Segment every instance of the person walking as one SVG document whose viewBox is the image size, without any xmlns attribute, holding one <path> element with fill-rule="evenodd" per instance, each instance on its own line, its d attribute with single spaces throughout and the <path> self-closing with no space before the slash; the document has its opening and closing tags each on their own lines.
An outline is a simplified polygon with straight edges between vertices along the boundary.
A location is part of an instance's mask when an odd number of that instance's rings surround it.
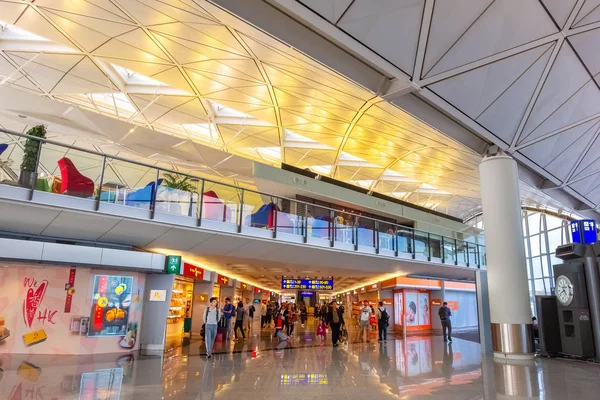
<svg viewBox="0 0 600 400">
<path fill-rule="evenodd" d="M 244 309 L 244 305 L 241 300 L 240 302 L 239 300 L 238 305 L 236 312 L 236 317 L 234 329 L 234 336 L 236 341 L 238 338 L 238 327 L 241 331 L 242 336 L 245 340 L 244 324 L 244 321 L 246 317 L 246 310 Z"/>
<path fill-rule="evenodd" d="M 368 304 L 368 301 L 364 301 L 363 305 L 360 310 L 359 317 L 359 325 L 360 333 L 359 340 L 361 341 L 366 339 L 367 342 L 369 342 L 369 333 L 368 331 L 370 326 L 371 308 Z"/>
<path fill-rule="evenodd" d="M 217 333 L 218 323 L 221 317 L 221 311 L 218 307 L 218 299 L 215 297 L 211 297 L 210 300 L 209 306 L 207 307 L 204 315 L 205 333 L 205 340 L 207 356 L 208 358 L 212 358 L 212 351 Z"/>
<path fill-rule="evenodd" d="M 232 317 L 235 316 L 235 308 L 231 301 L 229 297 L 228 296 L 225 300 L 225 305 L 223 309 L 223 313 L 225 321 L 225 325 L 227 329 L 226 337 L 226 341 L 227 340 L 231 339 L 232 333 Z"/>
<path fill-rule="evenodd" d="M 272 304 L 272 303 L 269 302 L 267 305 L 266 314 L 266 325 L 270 327 L 272 319 L 274 312 L 274 308 Z"/>
<path fill-rule="evenodd" d="M 452 343 L 452 336 L 451 338 L 452 330 L 452 326 L 450 318 L 452 314 L 447 302 L 443 302 L 443 304 L 440 308 L 438 312 L 442 327 L 443 333 L 444 342 Z"/>
<path fill-rule="evenodd" d="M 305 304 L 303 302 L 300 306 L 300 311 L 301 323 L 302 327 L 304 327 L 307 319 L 307 308 Z"/>
<path fill-rule="evenodd" d="M 379 341 L 387 341 L 387 329 L 389 325 L 389 315 L 386 309 L 383 305 L 383 301 L 379 301 L 379 306 L 376 312 L 377 319 L 378 325 L 378 333 Z"/>
<path fill-rule="evenodd" d="M 253 315 L 254 317 L 254 311 L 255 311 L 254 307 L 250 301 L 248 297 L 245 300 L 244 308 L 246 312 L 246 313 L 244 317 L 244 325 L 245 329 L 247 329 L 249 336 L 251 330 Z"/>
<path fill-rule="evenodd" d="M 262 301 L 261 304 L 261 329 L 265 327 L 267 318 L 267 308 L 266 301 Z"/>
<path fill-rule="evenodd" d="M 290 303 L 287 308 L 283 313 L 284 321 L 285 321 L 286 331 L 287 336 L 291 336 L 293 333 L 294 328 L 295 314 L 293 310 L 292 304 Z"/>
<path fill-rule="evenodd" d="M 325 301 L 324 301 L 321 307 L 320 313 L 321 319 L 325 322 L 327 321 L 328 311 L 329 311 L 327 305 Z"/>
<path fill-rule="evenodd" d="M 329 325 L 332 333 L 332 341 L 333 347 L 338 347 L 338 343 L 340 335 L 340 328 L 343 323 L 343 319 L 337 304 L 337 302 L 333 301 L 329 304 L 328 310 L 329 310 L 326 317 L 328 325 Z"/>
</svg>

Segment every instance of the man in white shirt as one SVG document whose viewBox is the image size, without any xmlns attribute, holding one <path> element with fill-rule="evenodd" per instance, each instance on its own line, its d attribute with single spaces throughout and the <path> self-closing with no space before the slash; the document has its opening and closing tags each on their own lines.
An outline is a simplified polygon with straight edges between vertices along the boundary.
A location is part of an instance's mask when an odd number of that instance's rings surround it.
<svg viewBox="0 0 600 400">
<path fill-rule="evenodd" d="M 360 338 L 361 342 L 365 337 L 367 342 L 369 342 L 368 331 L 370 327 L 371 308 L 368 304 L 368 301 L 364 301 L 359 314 L 358 319 L 359 317 Z"/>
<path fill-rule="evenodd" d="M 266 301 L 262 301 L 264 302 L 261 302 L 261 328 L 265 328 L 264 327 L 266 323 L 267 315 L 267 308 Z"/>
<path fill-rule="evenodd" d="M 245 330 L 246 328 L 249 333 L 251 331 L 252 321 L 254 312 L 254 308 L 248 297 L 245 300 L 244 309 L 246 312 L 244 318 L 244 322 Z"/>
</svg>

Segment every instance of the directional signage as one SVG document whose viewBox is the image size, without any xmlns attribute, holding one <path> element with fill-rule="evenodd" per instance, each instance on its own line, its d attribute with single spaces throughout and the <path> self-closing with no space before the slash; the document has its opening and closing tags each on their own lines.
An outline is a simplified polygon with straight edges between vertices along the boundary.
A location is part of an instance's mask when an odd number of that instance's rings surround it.
<svg viewBox="0 0 600 400">
<path fill-rule="evenodd" d="M 282 281 L 282 289 L 288 289 L 311 290 L 333 290 L 333 280 L 321 280 L 299 279 L 287 279 L 283 278 Z"/>
<path fill-rule="evenodd" d="M 168 255 L 167 258 L 166 273 L 169 274 L 178 274 L 180 273 L 181 263 L 182 261 L 181 256 L 173 255 Z"/>
<path fill-rule="evenodd" d="M 596 224 L 594 220 L 580 220 L 576 221 L 572 221 L 570 225 L 571 226 L 572 240 L 574 243 L 592 244 L 596 242 L 598 238 L 597 237 Z"/>
</svg>

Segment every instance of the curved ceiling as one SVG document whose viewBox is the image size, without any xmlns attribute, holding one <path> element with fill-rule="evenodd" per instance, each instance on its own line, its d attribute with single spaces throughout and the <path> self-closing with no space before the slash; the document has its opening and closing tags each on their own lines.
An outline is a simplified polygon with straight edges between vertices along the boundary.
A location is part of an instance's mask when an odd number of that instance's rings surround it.
<svg viewBox="0 0 600 400">
<path fill-rule="evenodd" d="M 358 54 L 375 68 L 396 79 L 408 79 L 415 87 L 414 95 L 432 105 L 480 136 L 494 143 L 514 156 L 519 161 L 547 179 L 539 188 L 550 194 L 562 191 L 582 202 L 575 209 L 599 210 L 600 202 L 600 58 L 598 50 L 600 39 L 600 0 L 384 0 L 375 2 L 368 0 L 304 0 L 300 1 L 268 0 L 294 17 L 327 34 L 327 38 L 354 54 Z M 215 0 L 219 3 L 231 3 L 224 0 Z"/>
<path fill-rule="evenodd" d="M 479 207 L 478 165 L 480 156 L 361 86 L 206 1 L 112 0 L 39 0 L 33 1 L 0 1 L 0 83 L 149 128 L 147 141 L 153 141 L 151 130 L 170 134 L 179 140 L 165 143 L 164 155 L 189 143 L 202 143 L 231 153 L 274 165 L 284 162 L 423 206 L 464 218 Z M 553 51 L 550 44 L 535 51 L 535 55 L 540 61 Z M 432 66 L 433 73 L 447 67 L 445 61 Z M 138 140 L 129 150 L 142 151 L 143 143 Z M 358 14 L 353 17 L 355 27 L 361 19 Z M 405 26 L 419 30 L 417 22 Z"/>
</svg>

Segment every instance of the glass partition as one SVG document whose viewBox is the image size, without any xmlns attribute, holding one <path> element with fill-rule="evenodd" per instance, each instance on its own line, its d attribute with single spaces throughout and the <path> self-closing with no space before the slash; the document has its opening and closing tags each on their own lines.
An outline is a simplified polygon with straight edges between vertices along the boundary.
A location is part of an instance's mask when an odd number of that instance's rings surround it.
<svg viewBox="0 0 600 400">
<path fill-rule="evenodd" d="M 99 184 L 104 160 L 103 156 L 74 149 L 68 149 L 62 146 L 48 143 L 44 143 L 41 147 L 37 179 L 35 179 L 35 190 L 39 191 L 62 194 L 77 197 L 95 200 L 99 192 Z"/>
<path fill-rule="evenodd" d="M 420 231 L 415 230 L 414 233 L 415 250 L 414 251 L 416 255 L 427 257 L 429 256 L 429 244 L 428 237 L 427 233 Z"/>
<path fill-rule="evenodd" d="M 396 235 L 396 230 L 397 226 L 393 224 L 385 222 L 378 222 L 379 240 L 379 249 L 382 250 L 392 251 L 396 252 L 396 243 L 395 239 Z"/>
<path fill-rule="evenodd" d="M 444 237 L 388 222 L 325 207 L 270 195 L 173 171 L 163 170 L 152 166 L 123 160 L 118 158 L 46 141 L 40 141 L 39 162 L 33 164 L 38 175 L 29 178 L 30 185 L 20 185 L 42 191 L 73 196 L 131 207 L 153 210 L 149 218 L 158 213 L 165 213 L 236 225 L 257 228 L 334 242 L 334 246 L 342 243 L 364 248 L 375 248 L 388 251 L 443 259 L 447 262 L 457 262 L 474 266 L 485 265 L 485 246 Z M 0 184 L 19 186 L 20 166 L 23 158 L 23 149 L 28 138 L 16 133 L 0 133 L 0 144 L 7 144 L 0 158 Z M 563 236 L 561 224 L 555 223 L 546 238 L 541 236 L 538 231 L 528 232 L 529 242 L 535 242 L 532 252 L 536 251 L 546 258 L 562 240 L 556 237 Z M 527 225 L 545 227 L 545 218 L 539 219 L 534 215 L 527 215 Z M 539 279 L 545 279 L 548 275 L 545 271 L 550 264 L 544 259 L 544 271 Z"/>
<path fill-rule="evenodd" d="M 457 251 L 457 262 L 459 263 L 466 264 L 468 259 L 467 257 L 467 253 L 466 242 L 458 240 L 456 241 Z"/>
<path fill-rule="evenodd" d="M 442 236 L 440 235 L 433 234 L 429 234 L 429 239 L 430 253 L 432 258 L 441 258 L 442 256 Z"/>
<path fill-rule="evenodd" d="M 201 219 L 232 224 L 237 224 L 242 212 L 241 201 L 241 196 L 242 189 L 223 184 L 205 181 L 204 192 L 202 195 Z"/>
<path fill-rule="evenodd" d="M 444 252 L 443 256 L 445 262 L 448 263 L 452 263 L 456 262 L 456 255 L 457 257 L 456 248 L 456 243 L 454 239 L 450 238 L 444 238 L 443 247 Z"/>
<path fill-rule="evenodd" d="M 356 216 L 348 213 L 337 211 L 333 211 L 333 224 L 335 233 L 334 238 L 335 242 L 350 244 L 355 244 L 355 226 Z"/>
<path fill-rule="evenodd" d="M 412 254 L 414 250 L 413 235 L 413 230 L 410 228 L 399 226 L 397 229 L 397 244 L 399 253 L 407 253 Z"/>
<path fill-rule="evenodd" d="M 355 220 L 357 241 L 358 246 L 370 247 L 374 248 L 376 243 L 375 221 L 371 219 L 359 216 L 356 216 Z"/>
</svg>

